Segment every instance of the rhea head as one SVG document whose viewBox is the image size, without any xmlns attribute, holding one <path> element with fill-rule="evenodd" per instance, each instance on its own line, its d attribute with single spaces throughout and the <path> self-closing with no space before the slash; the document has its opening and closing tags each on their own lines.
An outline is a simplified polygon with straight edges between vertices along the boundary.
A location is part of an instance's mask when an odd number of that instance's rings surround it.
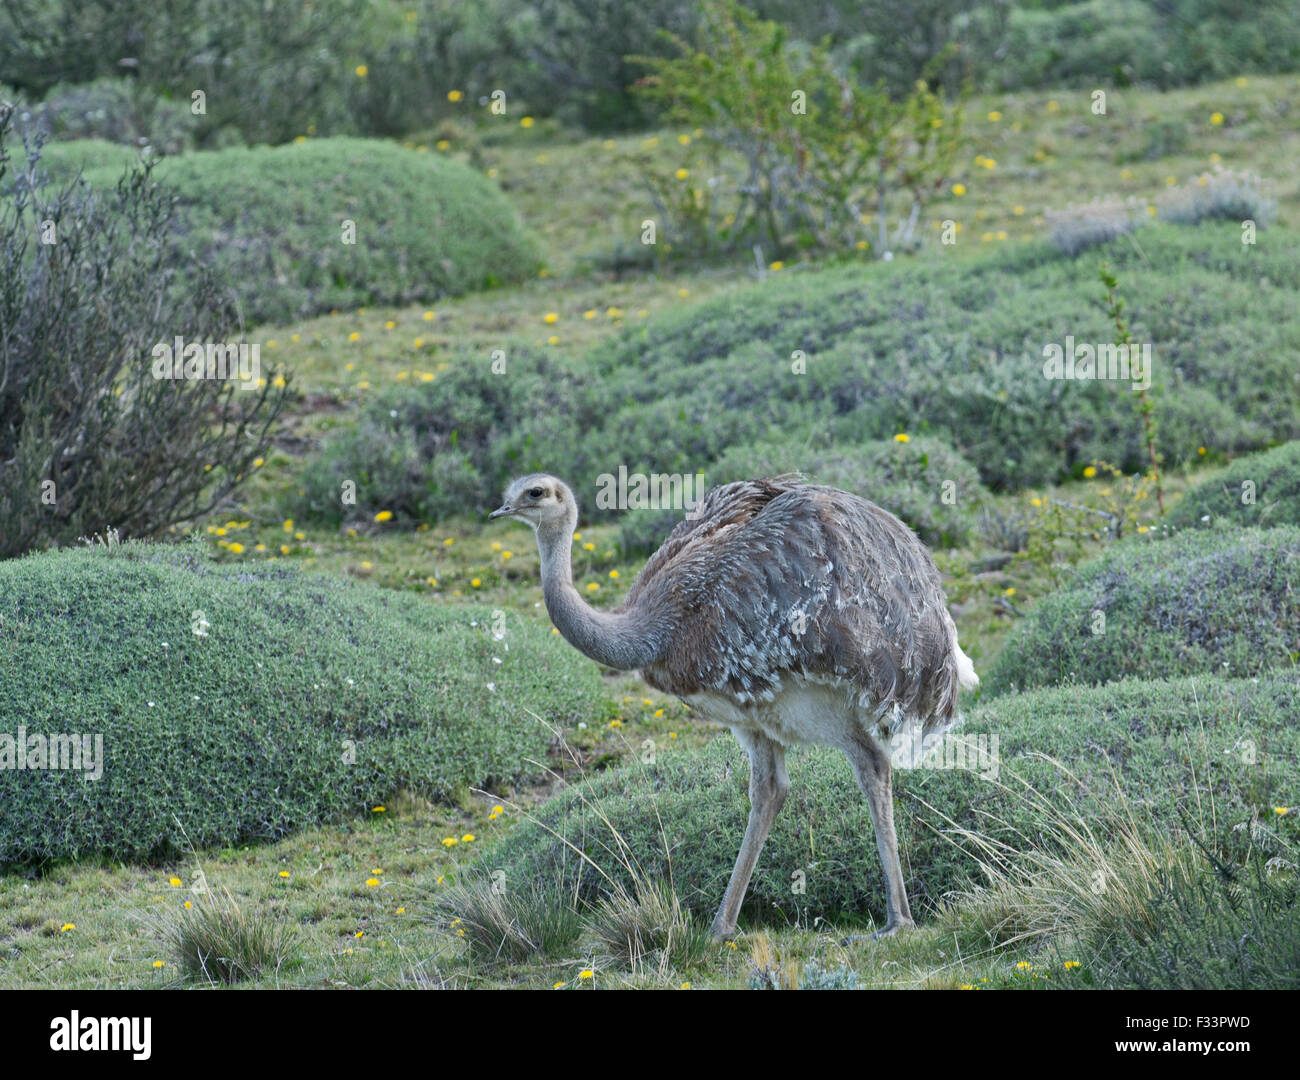
<svg viewBox="0 0 1300 1080">
<path fill-rule="evenodd" d="M 535 473 L 514 480 L 505 490 L 502 505 L 490 513 L 489 518 L 513 516 L 524 520 L 535 528 L 559 525 L 571 522 L 576 526 L 578 515 L 576 502 L 571 489 L 556 477 L 543 473 Z"/>
</svg>

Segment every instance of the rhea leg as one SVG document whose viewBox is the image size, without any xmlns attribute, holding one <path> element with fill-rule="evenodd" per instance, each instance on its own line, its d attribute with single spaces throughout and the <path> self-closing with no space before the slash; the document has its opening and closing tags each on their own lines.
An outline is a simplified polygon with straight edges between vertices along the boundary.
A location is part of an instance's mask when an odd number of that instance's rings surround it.
<svg viewBox="0 0 1300 1080">
<path fill-rule="evenodd" d="M 743 729 L 732 729 L 746 750 L 750 760 L 750 781 L 749 790 L 751 805 L 747 827 L 737 861 L 712 927 L 714 940 L 725 940 L 735 932 L 738 914 L 758 858 L 775 818 L 785 801 L 789 788 L 789 782 L 785 767 L 784 748 L 764 735 Z"/>
<path fill-rule="evenodd" d="M 871 937 L 876 938 L 889 936 L 914 925 L 904 885 L 893 816 L 892 777 L 889 755 L 865 732 L 860 738 L 855 735 L 844 748 L 854 769 L 857 780 L 868 801 L 885 879 L 887 918 L 886 925 Z"/>
</svg>

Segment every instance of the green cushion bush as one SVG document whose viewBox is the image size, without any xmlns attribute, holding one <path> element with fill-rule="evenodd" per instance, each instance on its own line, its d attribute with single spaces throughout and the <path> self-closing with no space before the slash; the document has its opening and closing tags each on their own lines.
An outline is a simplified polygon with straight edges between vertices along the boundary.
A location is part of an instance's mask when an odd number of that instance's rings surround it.
<svg viewBox="0 0 1300 1080">
<path fill-rule="evenodd" d="M 1300 525 L 1300 441 L 1294 441 L 1268 451 L 1239 458 L 1214 479 L 1204 481 L 1186 492 L 1170 511 L 1166 520 L 1171 527 L 1185 529 L 1225 522 L 1250 526 Z"/>
<path fill-rule="evenodd" d="M 536 624 L 476 606 L 444 607 L 416 597 L 298 571 L 280 562 L 249 566 L 212 563 L 192 548 L 129 544 L 117 548 L 71 549 L 0 562 L 0 734 L 100 733 L 105 757 L 101 779 L 89 781 L 79 772 L 0 769 L 0 862 L 95 855 L 126 859 L 166 854 L 181 847 L 277 837 L 302 826 L 370 811 L 404 789 L 425 797 L 446 796 L 467 785 L 506 783 L 537 770 L 527 760 L 544 761 L 551 734 L 528 710 L 553 723 L 570 724 L 602 711 L 604 699 L 595 667 Z"/>
<path fill-rule="evenodd" d="M 1047 344 L 1113 341 L 1094 259 L 1064 260 L 1044 244 L 1028 244 L 986 257 L 914 265 L 884 264 L 803 275 L 777 274 L 768 282 L 657 319 L 589 352 L 584 367 L 605 381 L 609 405 L 599 425 L 566 454 L 579 467 L 605 459 L 614 432 L 621 460 L 633 471 L 688 472 L 707 467 L 732 446 L 759 441 L 858 443 L 902 433 L 940 435 L 969 460 L 989 487 L 1020 488 L 1078 475 L 1095 458 L 1140 471 L 1146 452 L 1129 382 L 1049 380 L 1042 375 Z M 1135 341 L 1154 344 L 1153 396 L 1159 405 L 1161 451 L 1170 464 L 1197 459 L 1200 445 L 1232 454 L 1261 448 L 1271 441 L 1300 437 L 1300 383 L 1294 376 L 1300 329 L 1290 314 L 1300 300 L 1300 270 L 1290 253 L 1294 243 L 1277 231 L 1247 257 L 1227 244 L 1229 225 L 1208 223 L 1195 230 L 1155 224 L 1143 232 L 1149 268 L 1125 240 L 1100 249 L 1118 275 Z"/>
<path fill-rule="evenodd" d="M 1044 245 L 1026 245 L 994 255 L 921 266 L 889 263 L 804 274 L 776 274 L 769 282 L 655 318 L 567 363 L 522 347 L 510 350 L 508 379 L 490 374 L 487 356 L 465 353 L 434 383 L 398 389 L 367 401 L 356 424 L 331 442 L 306 486 L 315 513 L 336 521 L 339 479 L 358 479 L 357 515 L 400 492 L 400 505 L 414 517 L 490 509 L 511 476 L 534 470 L 551 471 L 571 483 L 588 517 L 611 517 L 593 507 L 598 475 L 626 466 L 630 472 L 692 474 L 702 469 L 711 483 L 724 456 L 750 445 L 785 447 L 781 460 L 807 468 L 828 454 L 814 448 L 886 443 L 902 431 L 915 441 L 939 439 L 973 466 L 986 486 L 1015 489 L 1079 475 L 1096 458 L 1141 471 L 1147 454 L 1130 384 L 1044 379 L 1043 350 L 1047 343 L 1112 341 L 1114 330 L 1102 312 L 1095 262 L 1063 260 Z M 1215 222 L 1194 230 L 1154 224 L 1143 237 L 1150 268 L 1121 244 L 1103 252 L 1119 275 L 1136 341 L 1153 341 L 1161 450 L 1169 464 L 1199 459 L 1199 446 L 1237 454 L 1300 435 L 1300 382 L 1293 377 L 1300 327 L 1290 314 L 1300 302 L 1300 277 L 1289 234 L 1276 230 L 1248 257 L 1235 254 L 1225 226 Z M 652 536 L 663 530 L 643 512 L 629 529 Z M 942 537 L 946 521 L 912 523 Z"/>
<path fill-rule="evenodd" d="M 1022 851 L 1042 838 L 1043 818 L 1021 795 L 1021 779 L 1085 817 L 1116 800 L 1112 769 L 1134 812 L 1148 822 L 1177 822 L 1178 806 L 1195 813 L 1213 797 L 1219 824 L 1226 830 L 1289 800 L 1300 750 L 1300 678 L 1277 675 L 1254 681 L 1206 677 L 1159 681 L 1131 680 L 1092 690 L 1057 689 L 1007 696 L 973 710 L 962 723 L 961 736 L 997 736 L 997 783 L 965 769 L 895 770 L 896 822 L 909 895 L 918 913 L 979 874 L 953 824 L 1004 840 Z M 504 869 L 513 889 L 535 880 L 590 899 L 610 885 L 559 836 L 581 850 L 614 879 L 627 882 L 606 817 L 646 876 L 671 875 L 682 901 L 701 914 L 711 913 L 722 895 L 741 842 L 749 807 L 746 759 L 736 740 L 723 735 L 700 750 L 661 749 L 654 764 L 624 766 L 566 789 L 535 811 L 536 822 L 522 823 L 479 859 L 478 870 Z M 747 898 L 751 915 L 779 923 L 868 912 L 882 920 L 884 889 L 869 812 L 842 753 L 828 749 L 797 748 L 787 755 L 792 789 L 759 861 Z M 1071 781 L 1042 755 L 1052 755 L 1074 773 Z M 799 871 L 806 889 L 795 892 Z"/>
<path fill-rule="evenodd" d="M 420 152 L 379 140 L 330 138 L 277 147 L 234 148 L 185 154 L 162 162 L 154 176 L 177 191 L 180 245 L 223 273 L 239 293 L 245 312 L 253 322 L 280 321 L 357 305 L 416 303 L 528 278 L 539 264 L 537 250 L 501 190 L 471 167 L 444 155 Z M 121 169 L 86 171 L 87 181 L 115 185 Z M 344 243 L 344 221 L 355 222 L 355 243 Z"/>
<path fill-rule="evenodd" d="M 1071 683 L 1094 684 L 1130 677 L 1208 673 L 1237 677 L 1257 675 L 1270 669 L 1293 669 L 1300 654 L 1300 528 L 1187 531 L 1170 539 L 1124 542 L 1083 567 L 1074 581 L 1041 600 L 1007 640 L 983 684 L 986 694 Z"/>
<path fill-rule="evenodd" d="M 78 172 L 95 170 L 103 183 L 109 176 L 121 177 L 125 171 L 140 160 L 140 153 L 131 146 L 95 138 L 49 141 L 40 150 L 40 166 L 53 183 L 64 183 L 72 179 Z M 23 145 L 16 139 L 6 146 L 12 157 L 5 178 L 6 184 L 27 166 L 27 157 Z"/>
</svg>

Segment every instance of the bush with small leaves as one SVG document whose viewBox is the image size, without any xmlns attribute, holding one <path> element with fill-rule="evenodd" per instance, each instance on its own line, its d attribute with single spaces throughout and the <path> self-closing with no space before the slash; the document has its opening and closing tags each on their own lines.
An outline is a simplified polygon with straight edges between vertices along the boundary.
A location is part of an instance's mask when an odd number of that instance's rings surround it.
<svg viewBox="0 0 1300 1080">
<path fill-rule="evenodd" d="M 537 271 L 538 252 L 502 192 L 479 172 L 445 155 L 423 153 L 383 141 L 334 137 L 279 147 L 234 148 L 179 156 L 160 163 L 154 175 L 174 196 L 183 243 L 172 249 L 174 261 L 191 252 L 232 281 L 249 321 L 283 321 L 337 308 L 425 301 L 525 279 Z M 95 169 L 84 174 L 90 183 L 111 188 L 121 171 Z"/>
<path fill-rule="evenodd" d="M 1220 167 L 1214 171 L 1203 175 L 1193 182 L 1170 189 L 1158 197 L 1156 204 L 1160 219 L 1178 224 L 1195 225 L 1208 220 L 1222 220 L 1240 223 L 1250 221 L 1261 227 L 1270 224 L 1276 216 L 1277 202 L 1263 193 L 1261 179 L 1254 174 Z"/>
<path fill-rule="evenodd" d="M 1172 528 L 1186 529 L 1204 525 L 1216 526 L 1224 522 L 1249 526 L 1300 526 L 1300 441 L 1293 441 L 1268 451 L 1239 458 L 1214 479 L 1204 481 L 1188 490 L 1172 508 L 1164 521 Z"/>
<path fill-rule="evenodd" d="M 1164 677 L 1210 673 L 1240 677 L 1293 668 L 1300 657 L 1300 528 L 1284 526 L 1273 529 L 1192 530 L 1168 539 L 1135 538 L 1119 544 L 1081 568 L 1075 581 L 1042 599 L 1011 635 L 984 681 L 985 694 L 1071 684 L 1090 685 L 1157 673 Z"/>
<path fill-rule="evenodd" d="M 271 563 L 250 551 L 238 562 L 212 562 L 192 545 L 128 544 L 68 549 L 0 563 L 0 755 L 13 755 L 13 733 L 89 733 L 57 749 L 60 762 L 81 750 L 84 769 L 0 768 L 0 863 L 86 857 L 142 859 L 196 847 L 275 839 L 300 828 L 373 812 L 404 790 L 424 798 L 447 798 L 466 787 L 508 783 L 537 772 L 553 737 L 544 722 L 566 727 L 604 714 L 606 699 L 596 667 L 537 623 L 477 606 L 436 606 L 412 594 L 375 589 L 330 576 L 300 573 L 281 558 Z"/>
</svg>

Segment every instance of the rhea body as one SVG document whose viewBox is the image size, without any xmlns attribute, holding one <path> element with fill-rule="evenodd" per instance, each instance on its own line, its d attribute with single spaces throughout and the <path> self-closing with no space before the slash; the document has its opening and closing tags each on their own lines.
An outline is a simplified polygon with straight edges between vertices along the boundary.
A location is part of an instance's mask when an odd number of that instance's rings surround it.
<svg viewBox="0 0 1300 1080">
<path fill-rule="evenodd" d="M 790 785 L 785 766 L 785 749 L 797 742 L 833 746 L 846 753 L 869 805 L 886 884 L 886 925 L 873 936 L 886 936 L 913 925 L 899 860 L 893 816 L 892 760 L 902 750 L 914 760 L 955 721 L 958 693 L 979 683 L 971 662 L 961 650 L 930 553 L 906 525 L 876 505 L 853 494 L 787 476 L 728 484 L 710 491 L 649 560 L 619 607 L 608 613 L 591 608 L 572 584 L 571 552 L 579 511 L 571 488 L 549 474 L 533 474 L 513 481 L 494 517 L 520 517 L 536 530 L 545 603 L 554 625 L 572 645 L 600 664 L 623 670 L 638 669 L 649 686 L 676 695 L 704 717 L 731 727 L 750 759 L 750 814 L 739 856 L 712 927 L 717 939 L 732 935 L 754 867 Z"/>
</svg>

